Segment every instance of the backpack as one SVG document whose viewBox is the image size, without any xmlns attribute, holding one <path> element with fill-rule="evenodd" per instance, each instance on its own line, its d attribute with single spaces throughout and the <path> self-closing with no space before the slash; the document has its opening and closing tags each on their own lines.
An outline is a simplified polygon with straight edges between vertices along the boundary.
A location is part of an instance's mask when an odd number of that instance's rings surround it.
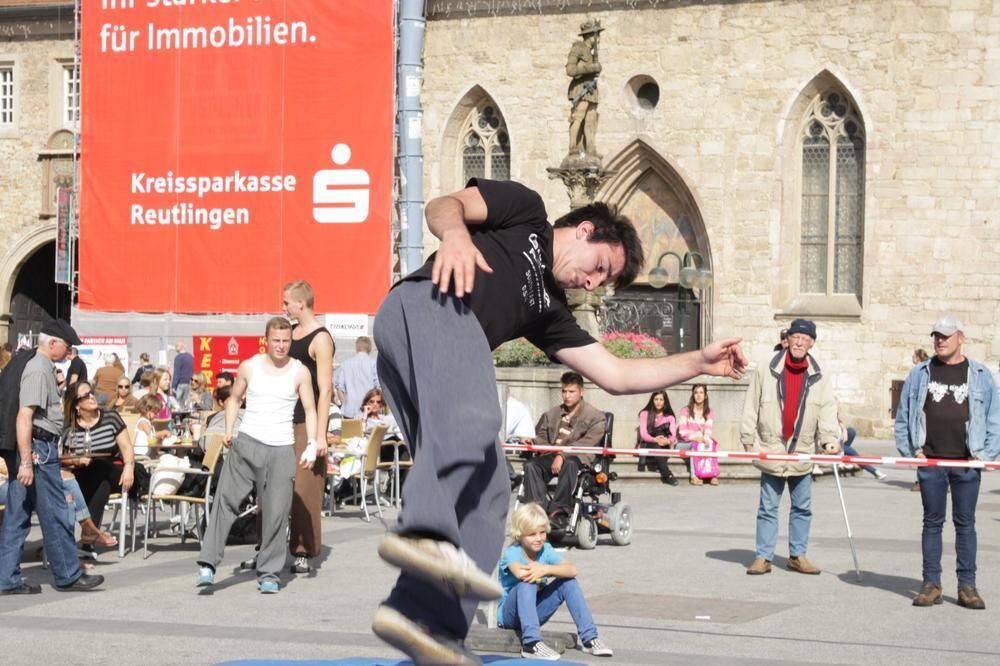
<svg viewBox="0 0 1000 666">
<path fill-rule="evenodd" d="M 34 357 L 37 351 L 34 347 L 16 353 L 0 374 L 0 450 L 17 451 L 16 428 L 16 418 L 19 408 L 21 379 L 26 365 Z"/>
</svg>

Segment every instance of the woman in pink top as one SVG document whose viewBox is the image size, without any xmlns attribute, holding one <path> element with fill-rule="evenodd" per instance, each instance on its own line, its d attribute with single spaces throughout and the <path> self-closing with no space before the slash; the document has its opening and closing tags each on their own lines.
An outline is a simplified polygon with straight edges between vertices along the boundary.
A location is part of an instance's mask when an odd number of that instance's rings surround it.
<svg viewBox="0 0 1000 666">
<path fill-rule="evenodd" d="M 678 436 L 679 442 L 677 446 L 678 450 L 690 450 L 697 447 L 701 443 L 708 444 L 712 442 L 712 433 L 713 413 L 710 408 L 706 384 L 695 384 L 692 388 L 692 392 L 688 405 L 680 410 L 678 421 Z M 690 479 L 691 485 L 702 485 L 703 481 L 692 472 Z M 719 485 L 718 477 L 714 476 L 708 480 L 711 485 Z"/>
<path fill-rule="evenodd" d="M 665 391 L 661 390 L 651 394 L 649 401 L 646 406 L 639 414 L 639 445 L 643 448 L 669 448 L 674 446 L 677 440 L 676 419 L 667 395 Z M 663 483 L 673 486 L 678 485 L 678 481 L 668 466 L 666 457 L 651 457 L 658 469 Z"/>
</svg>

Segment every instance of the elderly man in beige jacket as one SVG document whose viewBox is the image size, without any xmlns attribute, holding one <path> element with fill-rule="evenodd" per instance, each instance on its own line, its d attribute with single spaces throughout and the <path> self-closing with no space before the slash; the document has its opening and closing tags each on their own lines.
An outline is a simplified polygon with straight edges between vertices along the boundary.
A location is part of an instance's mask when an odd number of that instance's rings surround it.
<svg viewBox="0 0 1000 666">
<path fill-rule="evenodd" d="M 741 429 L 741 442 L 745 449 L 776 453 L 812 453 L 818 450 L 832 454 L 839 452 L 839 432 L 835 402 L 829 380 L 809 352 L 816 340 L 816 325 L 809 320 L 795 319 L 788 330 L 788 348 L 777 353 L 768 364 L 758 366 L 751 379 L 744 406 Z M 792 506 L 789 517 L 789 557 L 787 569 L 806 574 L 819 574 L 820 570 L 806 559 L 811 516 L 811 462 L 786 462 L 754 461 L 761 471 L 760 496 L 756 528 L 756 558 L 746 572 L 752 576 L 770 573 L 778 532 L 778 509 L 787 482 Z"/>
</svg>

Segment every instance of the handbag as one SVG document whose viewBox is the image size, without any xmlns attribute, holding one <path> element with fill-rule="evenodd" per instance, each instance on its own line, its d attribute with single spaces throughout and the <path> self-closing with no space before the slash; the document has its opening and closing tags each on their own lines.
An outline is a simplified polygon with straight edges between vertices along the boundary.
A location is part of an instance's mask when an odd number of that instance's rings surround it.
<svg viewBox="0 0 1000 666">
<path fill-rule="evenodd" d="M 692 471 L 697 478 L 704 480 L 714 478 L 719 476 L 719 468 L 718 459 L 714 457 L 693 457 L 691 463 Z M 705 451 L 716 452 L 718 447 L 717 441 L 713 439 L 706 442 L 704 441 L 692 443 L 692 450 L 697 451 Z"/>
</svg>

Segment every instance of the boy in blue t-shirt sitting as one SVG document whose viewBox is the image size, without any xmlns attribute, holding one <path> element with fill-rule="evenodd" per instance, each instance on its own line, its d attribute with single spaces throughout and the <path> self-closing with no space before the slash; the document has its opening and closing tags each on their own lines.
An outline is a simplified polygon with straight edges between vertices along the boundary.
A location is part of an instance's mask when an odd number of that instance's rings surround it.
<svg viewBox="0 0 1000 666">
<path fill-rule="evenodd" d="M 613 656 L 613 651 L 598 638 L 598 632 L 576 577 L 578 570 L 547 542 L 549 520 L 545 510 L 535 502 L 519 506 L 512 516 L 510 534 L 514 542 L 504 550 L 499 566 L 499 577 L 503 591 L 498 610 L 499 623 L 502 627 L 521 631 L 522 657 L 546 660 L 559 660 L 559 654 L 542 641 L 541 627 L 565 601 L 576 626 L 584 651 L 599 656 Z"/>
</svg>

